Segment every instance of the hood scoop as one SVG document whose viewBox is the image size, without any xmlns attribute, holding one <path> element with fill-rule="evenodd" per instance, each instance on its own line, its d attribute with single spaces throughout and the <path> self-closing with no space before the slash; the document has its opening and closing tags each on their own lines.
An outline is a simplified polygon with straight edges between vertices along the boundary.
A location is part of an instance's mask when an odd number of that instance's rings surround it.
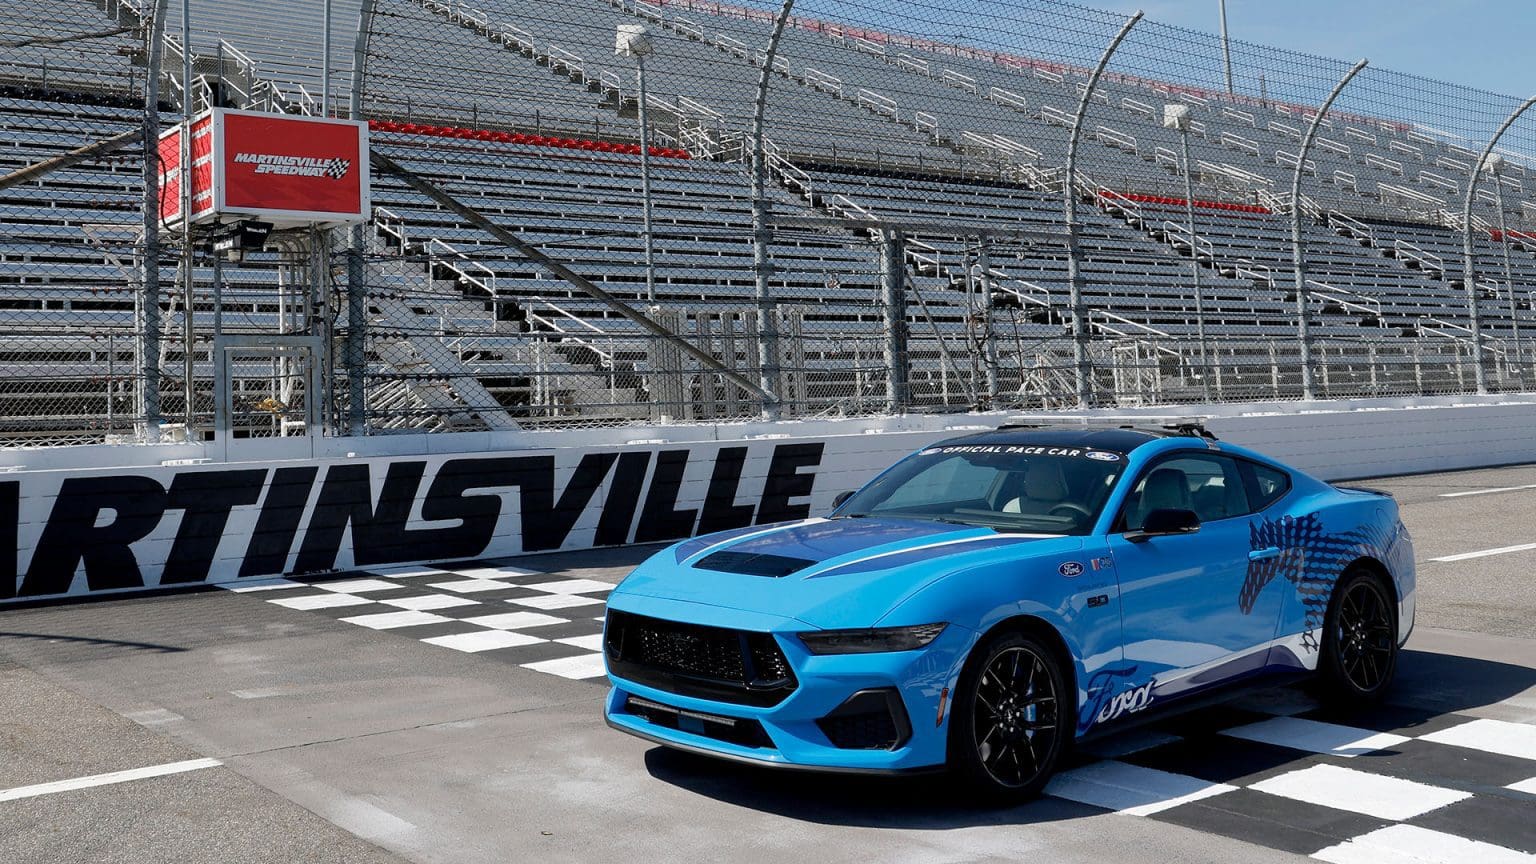
<svg viewBox="0 0 1536 864">
<path fill-rule="evenodd" d="M 771 554 L 723 550 L 708 555 L 694 564 L 695 568 L 736 574 L 778 578 L 784 577 L 818 563 L 812 560 Z"/>
</svg>

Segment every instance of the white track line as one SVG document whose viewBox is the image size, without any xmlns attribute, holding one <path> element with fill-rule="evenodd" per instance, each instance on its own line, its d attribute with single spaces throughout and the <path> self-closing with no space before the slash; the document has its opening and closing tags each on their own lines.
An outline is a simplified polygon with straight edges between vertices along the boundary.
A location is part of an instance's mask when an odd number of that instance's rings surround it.
<svg viewBox="0 0 1536 864">
<path fill-rule="evenodd" d="M 1536 489 L 1536 484 L 1528 484 L 1526 485 L 1488 488 L 1475 490 L 1449 493 L 1442 493 L 1437 497 L 1444 497 L 1451 498 L 1490 494 L 1513 491 L 1518 491 Z"/>
<path fill-rule="evenodd" d="M 1452 562 L 1536 549 L 1536 543 L 1514 545 L 1433 558 L 1429 560 L 1437 562 Z"/>
<path fill-rule="evenodd" d="M 1402 821 L 1471 797 L 1471 793 L 1324 764 L 1272 777 L 1250 785 L 1250 789 L 1338 810 L 1344 810 L 1396 821 Z"/>
<path fill-rule="evenodd" d="M 1463 864 L 1474 861 L 1484 864 L 1534 864 L 1536 856 L 1483 842 L 1409 825 L 1388 826 L 1314 853 L 1311 857 L 1334 864 Z"/>
<path fill-rule="evenodd" d="M 222 764 L 218 759 L 203 758 L 64 780 L 0 790 L 0 802 L 23 799 L 82 789 L 121 783 L 216 767 Z"/>
</svg>

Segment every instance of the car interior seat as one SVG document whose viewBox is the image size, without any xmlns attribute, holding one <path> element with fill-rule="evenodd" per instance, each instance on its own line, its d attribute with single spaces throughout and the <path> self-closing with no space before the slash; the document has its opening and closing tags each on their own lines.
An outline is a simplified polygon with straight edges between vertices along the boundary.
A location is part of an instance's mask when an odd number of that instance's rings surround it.
<svg viewBox="0 0 1536 864">
<path fill-rule="evenodd" d="M 1157 468 L 1148 475 L 1139 496 L 1128 512 L 1127 527 L 1140 529 L 1148 514 L 1157 509 L 1194 509 L 1185 472 L 1178 468 Z"/>
<path fill-rule="evenodd" d="M 1053 459 L 1037 459 L 1029 463 L 1023 476 L 1024 487 L 1022 494 L 1009 498 L 1001 509 L 1007 513 L 1044 514 L 1068 498 L 1069 490 L 1064 473 L 1059 462 Z"/>
</svg>

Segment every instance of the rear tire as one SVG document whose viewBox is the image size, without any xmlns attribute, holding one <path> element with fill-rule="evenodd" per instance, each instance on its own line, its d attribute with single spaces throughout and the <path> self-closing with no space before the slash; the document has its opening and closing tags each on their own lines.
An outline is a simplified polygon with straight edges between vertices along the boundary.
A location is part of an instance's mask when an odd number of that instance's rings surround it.
<svg viewBox="0 0 1536 864">
<path fill-rule="evenodd" d="M 1378 702 L 1389 688 L 1395 674 L 1398 649 L 1397 610 L 1390 591 L 1378 573 L 1364 568 L 1351 568 L 1339 579 L 1325 617 L 1319 671 L 1325 696 L 1342 707 L 1366 706 Z"/>
<path fill-rule="evenodd" d="M 985 802 L 1012 803 L 1038 796 L 1070 743 L 1075 724 L 1075 698 L 1067 693 L 1066 680 L 1055 652 L 1030 634 L 1006 630 L 988 637 L 974 649 L 958 682 L 950 724 L 949 741 L 949 768 L 967 791 Z"/>
</svg>

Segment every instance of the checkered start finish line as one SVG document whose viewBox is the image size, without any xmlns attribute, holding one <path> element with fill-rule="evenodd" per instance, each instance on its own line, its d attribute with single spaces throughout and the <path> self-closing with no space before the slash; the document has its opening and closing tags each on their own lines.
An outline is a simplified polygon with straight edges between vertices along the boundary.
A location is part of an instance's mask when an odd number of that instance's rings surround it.
<svg viewBox="0 0 1536 864">
<path fill-rule="evenodd" d="M 1130 816 L 1151 818 L 1341 864 L 1536 864 L 1536 725 L 1390 705 L 1340 718 L 1296 690 L 1276 690 L 1114 737 L 1075 756 L 1047 787 L 1047 795 Z M 272 579 L 220 586 L 234 592 L 256 594 L 274 605 L 326 615 L 348 624 L 405 635 L 423 643 L 494 659 L 567 679 L 599 681 L 605 674 L 601 645 L 602 619 L 610 584 L 490 564 L 461 567 L 398 566 L 312 579 Z"/>
</svg>

